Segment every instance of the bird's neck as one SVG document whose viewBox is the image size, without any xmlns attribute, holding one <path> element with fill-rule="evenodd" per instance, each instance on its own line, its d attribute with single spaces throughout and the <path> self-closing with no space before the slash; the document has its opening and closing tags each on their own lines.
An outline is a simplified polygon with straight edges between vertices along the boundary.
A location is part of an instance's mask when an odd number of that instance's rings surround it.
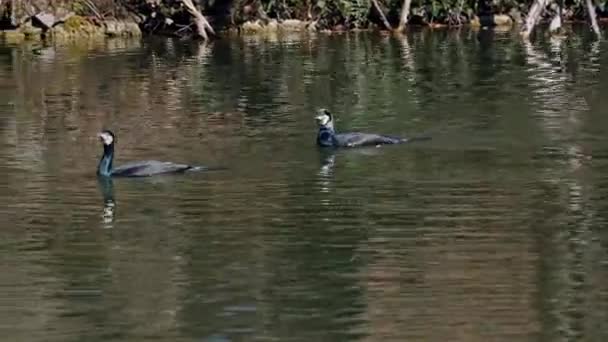
<svg viewBox="0 0 608 342">
<path fill-rule="evenodd" d="M 97 175 L 106 177 L 111 176 L 112 169 L 112 165 L 114 154 L 114 144 L 109 145 L 104 145 L 104 151 L 102 156 L 99 162 L 98 166 Z"/>
<path fill-rule="evenodd" d="M 327 147 L 334 146 L 335 144 L 335 133 L 333 129 L 333 125 L 329 126 L 325 125 L 325 126 L 320 127 L 317 135 L 317 144 L 321 146 Z"/>
<path fill-rule="evenodd" d="M 322 126 L 319 128 L 319 132 L 327 131 L 333 133 L 335 133 L 334 126 L 333 122 L 331 121 L 326 124 Z"/>
</svg>

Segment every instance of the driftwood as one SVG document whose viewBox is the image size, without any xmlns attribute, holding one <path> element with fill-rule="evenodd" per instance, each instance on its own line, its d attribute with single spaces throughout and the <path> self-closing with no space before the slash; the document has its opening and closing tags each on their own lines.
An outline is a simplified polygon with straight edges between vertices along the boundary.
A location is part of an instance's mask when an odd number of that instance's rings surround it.
<svg viewBox="0 0 608 342">
<path fill-rule="evenodd" d="M 596 16 L 596 10 L 594 5 L 592 1 L 590 0 L 586 0 L 587 9 L 591 24 L 593 30 L 598 37 L 601 37 L 601 35 L 599 27 L 597 23 Z"/>
<path fill-rule="evenodd" d="M 186 8 L 190 15 L 194 17 L 195 21 L 195 25 L 197 29 L 197 34 L 205 40 L 209 40 L 208 32 L 214 35 L 216 34 L 213 29 L 209 23 L 206 19 L 202 14 L 195 6 L 192 0 L 180 0 Z"/>
<path fill-rule="evenodd" d="M 411 0 L 404 0 L 401 11 L 399 25 L 397 30 L 401 32 L 405 30 L 406 25 L 407 25 L 410 12 L 411 2 Z"/>
</svg>

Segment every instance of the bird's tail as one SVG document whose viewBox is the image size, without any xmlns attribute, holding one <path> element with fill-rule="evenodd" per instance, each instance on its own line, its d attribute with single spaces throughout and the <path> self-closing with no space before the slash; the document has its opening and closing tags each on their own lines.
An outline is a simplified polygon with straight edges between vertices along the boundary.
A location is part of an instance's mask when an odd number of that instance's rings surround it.
<svg viewBox="0 0 608 342">
<path fill-rule="evenodd" d="M 216 167 L 198 166 L 192 166 L 192 167 L 187 170 L 187 171 L 192 172 L 212 171 L 218 171 L 227 170 L 227 168 L 225 167 Z"/>
<path fill-rule="evenodd" d="M 430 140 L 432 139 L 431 136 L 426 135 L 422 135 L 420 136 L 416 136 L 408 138 L 404 138 L 403 137 L 402 142 L 406 143 L 420 141 Z"/>
</svg>

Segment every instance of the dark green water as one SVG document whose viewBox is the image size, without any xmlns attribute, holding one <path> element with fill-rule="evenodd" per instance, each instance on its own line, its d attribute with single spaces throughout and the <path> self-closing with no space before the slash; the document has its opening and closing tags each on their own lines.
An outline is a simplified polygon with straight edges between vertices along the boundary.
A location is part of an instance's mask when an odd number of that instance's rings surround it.
<svg viewBox="0 0 608 342">
<path fill-rule="evenodd" d="M 87 47 L 0 47 L 0 337 L 7 341 L 605 341 L 608 337 L 608 213 L 608 74 L 608 44 L 591 42 L 582 35 L 559 41 L 543 38 L 527 44 L 511 33 L 467 32 L 417 32 L 401 38 L 359 34 L 277 39 L 227 39 L 206 47 L 172 40 L 117 42 Z M 117 164 L 140 159 L 156 159 L 228 167 L 225 171 L 98 184 L 94 171 L 102 148 L 95 135 L 104 127 L 117 132 Z M 323 154 L 316 149 L 314 111 L 324 106 L 336 113 L 338 129 L 410 135 L 428 132 L 435 139 L 411 145 Z"/>
</svg>

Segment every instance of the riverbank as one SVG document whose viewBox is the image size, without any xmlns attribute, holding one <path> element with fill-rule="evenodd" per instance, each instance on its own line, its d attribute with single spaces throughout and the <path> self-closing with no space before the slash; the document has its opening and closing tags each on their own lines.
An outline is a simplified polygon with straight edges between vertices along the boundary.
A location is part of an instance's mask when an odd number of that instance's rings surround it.
<svg viewBox="0 0 608 342">
<path fill-rule="evenodd" d="M 298 5 L 294 5 L 292 17 L 302 19 L 280 19 L 282 11 L 267 11 L 261 6 L 243 5 L 229 8 L 207 7 L 199 9 L 198 2 L 183 0 L 171 3 L 164 1 L 124 1 L 118 4 L 113 1 L 93 0 L 65 1 L 35 0 L 12 0 L 0 5 L 0 39 L 6 42 L 18 42 L 28 40 L 43 40 L 64 41 L 113 37 L 138 37 L 144 35 L 162 35 L 209 39 L 227 32 L 247 35 L 286 32 L 341 32 L 358 30 L 403 31 L 402 22 L 397 19 L 393 13 L 375 2 L 370 3 L 369 8 L 360 8 L 361 14 L 357 20 L 339 13 L 315 12 L 311 6 L 307 13 L 295 11 Z M 527 35 L 533 30 L 529 19 L 524 20 L 521 9 L 501 9 L 494 13 L 478 10 L 479 14 L 463 13 L 464 9 L 457 11 L 458 15 L 438 13 L 433 15 L 413 9 L 406 19 L 407 26 L 442 28 L 470 26 L 475 27 L 498 27 L 507 28 L 516 26 Z M 559 18 L 558 30 L 565 21 L 580 21 L 580 15 L 568 8 L 560 13 L 554 9 L 545 10 L 538 15 L 537 22 L 551 22 L 551 27 Z M 601 20 L 603 12 L 598 12 Z"/>
</svg>

